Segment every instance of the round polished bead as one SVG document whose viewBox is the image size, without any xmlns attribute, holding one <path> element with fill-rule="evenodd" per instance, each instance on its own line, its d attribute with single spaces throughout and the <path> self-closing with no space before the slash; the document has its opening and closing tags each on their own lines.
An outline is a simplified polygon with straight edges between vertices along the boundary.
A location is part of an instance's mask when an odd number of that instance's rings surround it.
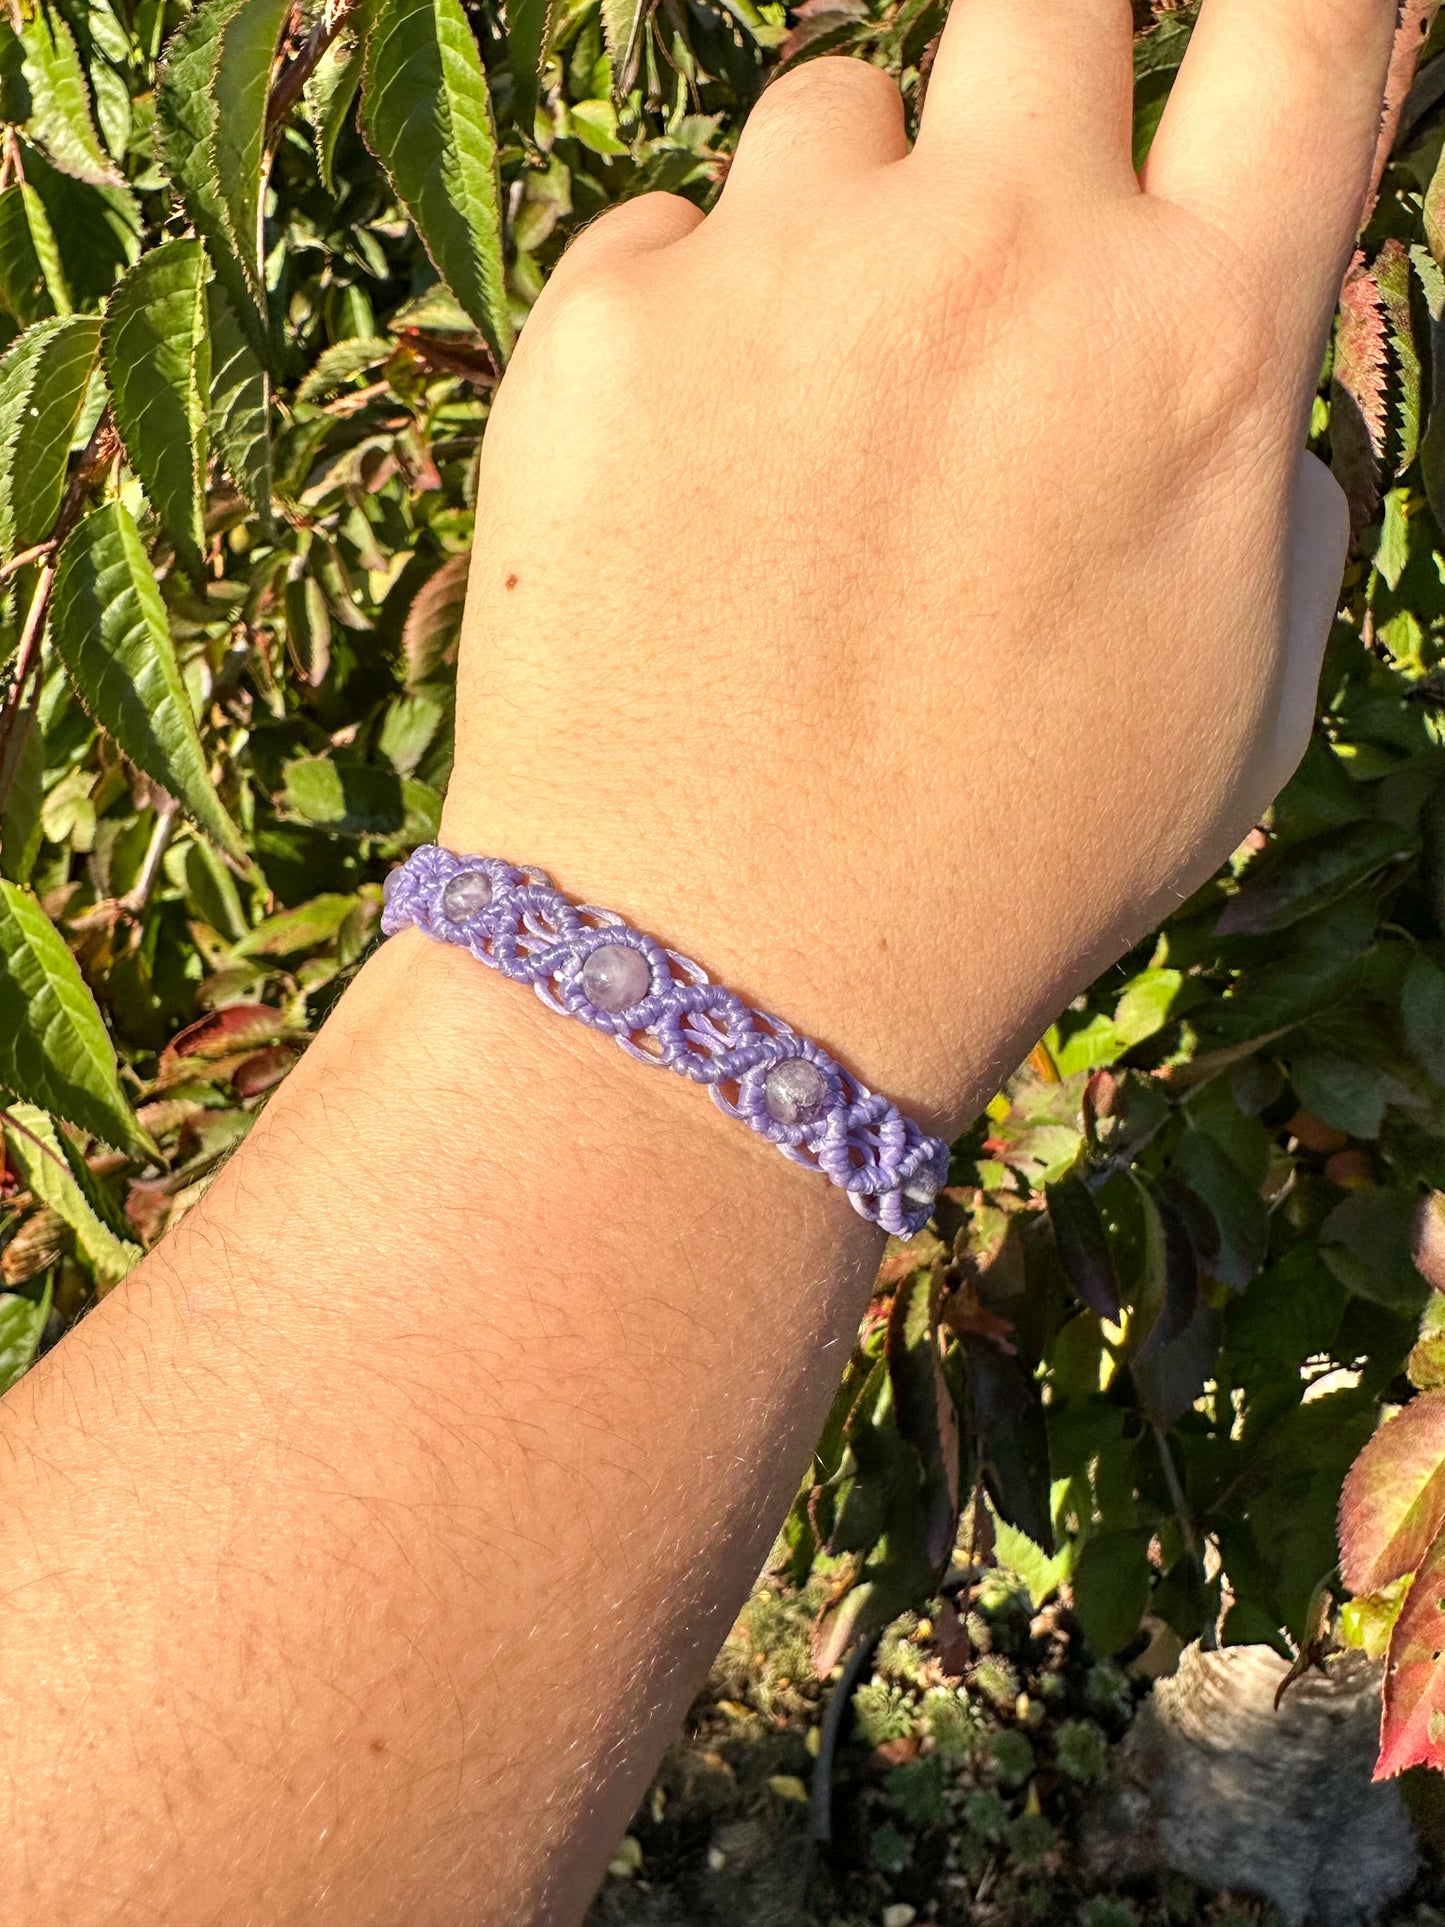
<svg viewBox="0 0 1445 1927">
<path fill-rule="evenodd" d="M 477 871 L 463 871 L 454 876 L 447 884 L 442 892 L 441 905 L 446 918 L 454 922 L 461 922 L 490 906 L 493 896 L 492 883 L 485 873 Z"/>
<path fill-rule="evenodd" d="M 902 1196 L 905 1202 L 916 1209 L 933 1205 L 941 1188 L 937 1178 L 931 1170 L 925 1169 L 916 1174 L 902 1189 Z"/>
<path fill-rule="evenodd" d="M 580 973 L 581 986 L 587 999 L 597 1010 L 616 1015 L 641 1002 L 651 990 L 651 969 L 645 956 L 631 945 L 610 944 L 598 947 L 589 954 Z"/>
<path fill-rule="evenodd" d="M 785 1125 L 806 1124 L 816 1119 L 824 1108 L 828 1093 L 827 1081 L 819 1067 L 806 1058 L 792 1058 L 775 1065 L 765 1076 L 763 1091 L 765 1108 L 772 1120 Z"/>
</svg>

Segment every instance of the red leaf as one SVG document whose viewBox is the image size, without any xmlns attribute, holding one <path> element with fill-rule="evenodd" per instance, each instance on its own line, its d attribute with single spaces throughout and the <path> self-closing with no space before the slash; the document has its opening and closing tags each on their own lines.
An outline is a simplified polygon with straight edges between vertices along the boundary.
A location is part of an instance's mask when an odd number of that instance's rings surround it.
<svg viewBox="0 0 1445 1927">
<path fill-rule="evenodd" d="M 1382 122 L 1369 198 L 1369 211 L 1372 212 L 1382 178 L 1400 128 L 1404 108 L 1431 28 L 1440 9 L 1441 0 L 1404 0 L 1395 40 L 1386 89 Z"/>
<path fill-rule="evenodd" d="M 1381 468 L 1387 440 L 1388 328 L 1376 284 L 1360 253 L 1354 260 L 1342 291 L 1332 392 L 1331 433 L 1334 472 L 1350 500 L 1353 525 L 1357 531 L 1369 525 L 1379 508 Z"/>
<path fill-rule="evenodd" d="M 283 1045 L 272 1045 L 249 1055 L 232 1070 L 231 1077 L 232 1086 L 243 1099 L 254 1097 L 280 1083 L 296 1060 L 296 1052 Z"/>
<path fill-rule="evenodd" d="M 402 650 L 406 665 L 406 677 L 409 688 L 430 680 L 456 661 L 468 580 L 469 556 L 459 555 L 448 558 L 425 582 L 414 597 L 402 628 Z"/>
<path fill-rule="evenodd" d="M 1416 1568 L 1445 1522 L 1445 1390 L 1422 1394 L 1378 1430 L 1355 1461 L 1345 1481 L 1339 1508 L 1339 1534 L 1344 1582 L 1356 1596 L 1370 1594 Z"/>
<path fill-rule="evenodd" d="M 164 1053 L 168 1057 L 216 1058 L 273 1040 L 288 1029 L 284 1014 L 274 1007 L 255 1004 L 237 1004 L 214 1012 L 189 1025 L 174 1037 Z"/>
<path fill-rule="evenodd" d="M 1434 1542 L 1410 1589 L 1390 1641 L 1386 1668 L 1380 1750 L 1373 1777 L 1378 1781 L 1388 1779 L 1413 1766 L 1424 1765 L 1445 1771 L 1445 1636 L 1445 1536 Z"/>
</svg>

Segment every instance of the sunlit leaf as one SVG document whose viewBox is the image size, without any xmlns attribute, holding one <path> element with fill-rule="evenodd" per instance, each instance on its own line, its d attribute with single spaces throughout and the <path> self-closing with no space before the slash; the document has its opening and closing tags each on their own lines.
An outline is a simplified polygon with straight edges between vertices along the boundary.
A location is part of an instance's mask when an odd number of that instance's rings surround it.
<svg viewBox="0 0 1445 1927">
<path fill-rule="evenodd" d="M 508 356 L 514 335 L 506 288 L 496 141 L 486 80 L 475 40 L 459 0 L 372 0 L 362 103 L 362 126 L 369 144 L 383 164 L 441 275 L 501 362 Z"/>
<path fill-rule="evenodd" d="M 0 879 L 0 1087 L 118 1147 L 145 1155 L 153 1149 L 126 1101 L 119 1082 L 114 1048 L 97 1006 L 60 934 L 27 889 Z"/>
<path fill-rule="evenodd" d="M 173 239 L 147 252 L 122 280 L 109 301 L 102 330 L 102 359 L 116 423 L 129 460 L 175 547 L 180 562 L 194 575 L 201 571 L 203 542 L 203 493 L 206 473 L 211 362 L 206 315 L 205 258 L 199 241 Z"/>
<path fill-rule="evenodd" d="M 1423 1393 L 1381 1426 L 1352 1466 L 1340 1500 L 1339 1531 L 1344 1583 L 1356 1594 L 1371 1594 L 1416 1568 L 1445 1523 L 1445 1392 Z"/>
<path fill-rule="evenodd" d="M 93 316 L 77 316 L 39 321 L 19 339 L 0 363 L 0 553 L 8 554 L 28 548 L 49 533 L 61 505 L 70 451 L 97 359 L 100 329 Z"/>
<path fill-rule="evenodd" d="M 89 514 L 70 535 L 61 552 L 52 608 L 52 634 L 55 646 L 85 706 L 131 760 L 178 801 L 198 825 L 237 861 L 245 861 L 245 845 L 216 794 L 170 636 L 164 604 L 136 525 L 118 500 Z"/>
</svg>

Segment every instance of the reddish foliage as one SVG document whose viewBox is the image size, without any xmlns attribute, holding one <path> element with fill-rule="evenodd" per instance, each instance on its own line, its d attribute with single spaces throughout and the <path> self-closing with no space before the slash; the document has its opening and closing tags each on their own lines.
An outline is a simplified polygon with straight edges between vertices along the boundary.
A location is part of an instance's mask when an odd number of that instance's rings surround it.
<svg viewBox="0 0 1445 1927">
<path fill-rule="evenodd" d="M 1445 1292 L 1445 1195 L 1437 1191 L 1422 1195 L 1415 1222 L 1412 1244 L 1412 1259 L 1420 1273 L 1435 1290 Z"/>
<path fill-rule="evenodd" d="M 1339 1511 L 1339 1532 L 1344 1582 L 1356 1595 L 1372 1593 L 1415 1569 L 1445 1523 L 1445 1391 L 1421 1394 L 1397 1416 L 1380 1427 L 1353 1465 L 1343 1487 Z"/>
<path fill-rule="evenodd" d="M 215 1059 L 275 1039 L 289 1029 L 283 1013 L 272 1006 L 253 1004 L 238 1004 L 213 1012 L 186 1027 L 173 1038 L 164 1055 L 169 1058 Z"/>
<path fill-rule="evenodd" d="M 1439 1663 L 1445 1651 L 1445 1536 L 1434 1543 L 1411 1588 L 1392 1635 L 1387 1660 L 1380 1752 L 1373 1777 L 1377 1780 L 1388 1779 L 1417 1764 L 1445 1770 L 1445 1667 Z"/>
</svg>

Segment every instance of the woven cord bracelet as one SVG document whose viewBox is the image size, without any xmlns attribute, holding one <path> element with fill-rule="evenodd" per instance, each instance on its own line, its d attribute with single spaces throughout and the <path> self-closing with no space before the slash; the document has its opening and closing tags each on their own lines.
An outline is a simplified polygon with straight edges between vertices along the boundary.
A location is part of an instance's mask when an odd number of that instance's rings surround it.
<svg viewBox="0 0 1445 1927">
<path fill-rule="evenodd" d="M 668 1068 L 709 1088 L 714 1102 L 796 1162 L 821 1172 L 845 1191 L 857 1213 L 906 1240 L 925 1226 L 948 1170 L 949 1147 L 925 1133 L 889 1100 L 871 1092 L 817 1044 L 710 980 L 702 968 L 605 910 L 572 904 L 540 870 L 423 845 L 386 878 L 382 929 L 389 936 L 412 924 L 433 938 L 465 948 L 503 976 L 532 985 L 545 1005 L 611 1035 L 633 1057 Z"/>
</svg>

